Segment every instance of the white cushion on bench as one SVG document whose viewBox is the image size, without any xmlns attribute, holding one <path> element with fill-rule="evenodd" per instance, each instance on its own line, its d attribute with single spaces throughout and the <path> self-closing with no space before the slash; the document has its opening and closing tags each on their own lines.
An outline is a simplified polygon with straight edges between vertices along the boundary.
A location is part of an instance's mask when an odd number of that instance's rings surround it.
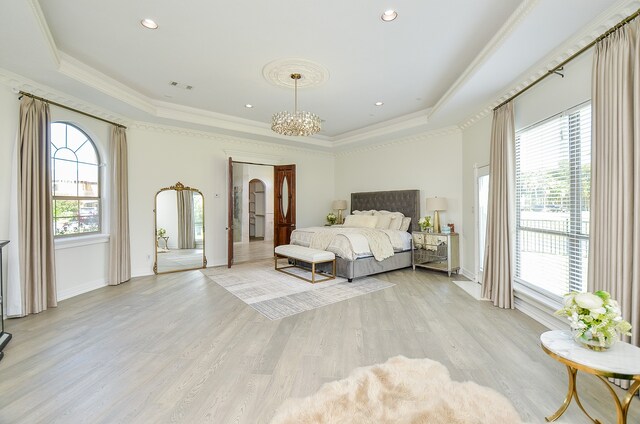
<svg viewBox="0 0 640 424">
<path fill-rule="evenodd" d="M 335 258 L 335 253 L 301 246 L 288 244 L 290 245 L 280 245 L 275 248 L 275 253 L 282 256 L 299 260 L 310 263 L 324 262 L 334 260 Z"/>
</svg>

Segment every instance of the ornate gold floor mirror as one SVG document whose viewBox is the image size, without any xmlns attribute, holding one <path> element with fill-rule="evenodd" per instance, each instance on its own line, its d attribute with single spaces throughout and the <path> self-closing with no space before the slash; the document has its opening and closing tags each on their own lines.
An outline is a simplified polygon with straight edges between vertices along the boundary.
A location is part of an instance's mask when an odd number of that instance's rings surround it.
<svg viewBox="0 0 640 424">
<path fill-rule="evenodd" d="M 204 268 L 207 264 L 205 249 L 204 198 L 202 194 L 198 189 L 185 186 L 178 181 L 174 186 L 163 188 L 156 193 L 154 210 L 155 224 L 155 260 L 153 269 L 155 274 L 159 274 Z"/>
</svg>

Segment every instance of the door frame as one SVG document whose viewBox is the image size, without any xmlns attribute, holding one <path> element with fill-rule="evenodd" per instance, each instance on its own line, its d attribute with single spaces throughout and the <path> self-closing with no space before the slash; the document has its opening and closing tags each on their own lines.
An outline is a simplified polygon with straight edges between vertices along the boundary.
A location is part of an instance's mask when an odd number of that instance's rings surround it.
<svg viewBox="0 0 640 424">
<path fill-rule="evenodd" d="M 233 231 L 232 227 L 233 223 L 233 206 L 232 202 L 233 196 L 233 164 L 242 164 L 264 166 L 271 166 L 274 170 L 275 175 L 275 167 L 283 163 L 288 163 L 280 158 L 271 158 L 266 155 L 262 155 L 259 157 L 247 156 L 247 154 L 242 152 L 233 152 L 235 159 L 230 155 L 231 151 L 226 151 L 228 160 L 227 178 L 229 179 L 227 186 L 229 202 L 227 206 L 228 208 L 228 222 L 227 233 L 228 239 L 227 254 L 228 258 L 227 265 L 229 269 L 233 265 L 234 253 Z"/>
<path fill-rule="evenodd" d="M 474 225 L 475 229 L 474 246 L 475 270 L 474 280 L 479 283 L 482 283 L 481 278 L 481 262 L 483 259 L 479 258 L 480 252 L 480 228 L 479 193 L 479 185 L 478 181 L 480 176 L 486 176 L 490 175 L 490 165 L 485 165 L 479 166 L 474 163 L 474 204 L 473 208 L 474 214 Z"/>
</svg>

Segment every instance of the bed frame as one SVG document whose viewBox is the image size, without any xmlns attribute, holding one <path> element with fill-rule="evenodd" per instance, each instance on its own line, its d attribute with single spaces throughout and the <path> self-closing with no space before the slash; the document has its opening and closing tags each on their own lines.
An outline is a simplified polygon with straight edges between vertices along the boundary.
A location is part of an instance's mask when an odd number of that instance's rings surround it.
<svg viewBox="0 0 640 424">
<path fill-rule="evenodd" d="M 408 231 L 417 231 L 419 226 L 417 222 L 420 215 L 420 190 L 395 190 L 393 191 L 363 192 L 351 194 L 351 211 L 358 210 L 384 210 L 401 212 L 407 217 L 411 217 L 411 225 Z M 336 257 L 336 274 L 341 277 L 347 278 L 350 282 L 355 278 L 389 271 L 404 268 L 411 266 L 411 251 L 396 253 L 391 257 L 379 262 L 372 257 L 363 258 L 352 260 Z"/>
</svg>

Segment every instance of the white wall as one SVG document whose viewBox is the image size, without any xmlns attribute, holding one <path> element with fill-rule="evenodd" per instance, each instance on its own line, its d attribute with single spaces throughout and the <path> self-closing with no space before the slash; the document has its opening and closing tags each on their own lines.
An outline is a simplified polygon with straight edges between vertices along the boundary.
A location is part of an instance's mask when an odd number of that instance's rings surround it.
<svg viewBox="0 0 640 424">
<path fill-rule="evenodd" d="M 107 278 L 107 268 L 106 263 L 107 257 L 108 237 L 91 237 L 92 243 L 79 245 L 76 240 L 71 238 L 56 241 L 56 271 L 58 300 L 61 300 L 105 285 Z M 3 201 L 0 207 L 0 239 L 9 239 L 9 219 L 10 177 L 14 147 L 17 132 L 19 105 L 18 96 L 5 86 L 0 85 L 0 150 L 0 195 Z M 52 121 L 66 121 L 78 126 L 90 136 L 95 143 L 102 163 L 105 163 L 108 150 L 108 125 L 104 123 L 64 109 L 53 106 L 50 108 Z M 106 167 L 101 167 L 101 175 L 103 184 L 101 193 L 106 194 L 106 180 L 105 175 Z M 5 248 L 4 261 L 5 281 L 6 283 L 6 260 L 8 252 Z M 108 232 L 106 214 L 103 223 L 103 231 Z"/>
<path fill-rule="evenodd" d="M 275 164 L 296 163 L 297 223 L 299 227 L 313 225 L 323 221 L 325 213 L 322 206 L 330 203 L 334 195 L 334 155 L 303 149 L 297 149 L 241 140 L 172 128 L 137 126 L 129 129 L 127 134 L 129 145 L 129 187 L 132 269 L 133 276 L 151 274 L 154 244 L 153 221 L 153 200 L 157 189 L 175 184 L 178 180 L 186 185 L 200 189 L 204 195 L 205 215 L 205 248 L 209 266 L 225 265 L 227 256 L 227 163 L 229 155 L 236 160 Z"/>
<path fill-rule="evenodd" d="M 550 76 L 515 100 L 514 106 L 516 130 L 524 128 L 591 99 L 591 72 L 592 54 L 590 50 L 564 67 L 564 78 L 554 75 Z M 463 130 L 463 170 L 463 219 L 465 231 L 462 236 L 463 251 L 462 262 L 463 270 L 468 277 L 475 277 L 476 262 L 475 253 L 475 215 L 474 211 L 475 193 L 474 165 L 481 166 L 489 164 L 491 126 L 492 116 L 487 116 L 473 125 Z"/>
<path fill-rule="evenodd" d="M 211 133 L 188 132 L 176 128 L 139 126 L 127 130 L 129 149 L 129 190 L 132 266 L 133 277 L 152 273 L 155 244 L 153 206 L 155 193 L 160 189 L 180 182 L 201 189 L 205 200 L 205 233 L 206 253 L 210 266 L 226 264 L 227 186 L 227 159 L 230 153 L 266 163 L 282 164 L 295 163 L 297 167 L 297 213 L 299 226 L 308 226 L 324 220 L 324 208 L 317 206 L 330 203 L 334 196 L 334 155 L 302 149 L 276 146 L 245 140 L 218 137 Z M 95 237 L 90 244 L 78 244 L 76 239 L 56 243 L 56 270 L 59 300 L 105 285 L 107 279 L 108 237 Z M 9 208 L 11 159 L 17 128 L 19 104 L 16 94 L 0 83 L 0 196 L 5 200 L 0 206 L 0 240 L 9 238 Z M 53 120 L 64 120 L 76 124 L 96 142 L 102 162 L 107 163 L 109 124 L 56 107 L 51 107 Z M 108 234 L 106 186 L 108 179 L 103 177 L 103 231 Z M 325 180 L 317 179 L 315 175 L 325 175 Z"/>
<path fill-rule="evenodd" d="M 0 206 L 0 240 L 9 240 L 9 209 L 8 204 L 10 197 L 11 158 L 13 153 L 16 134 L 19 111 L 18 103 L 16 95 L 6 86 L 0 84 L 0 197 L 1 201 Z M 8 245 L 3 250 L 3 262 L 2 266 L 4 286 L 3 288 L 5 295 L 6 293 Z"/>
<path fill-rule="evenodd" d="M 336 161 L 335 199 L 347 199 L 349 203 L 351 192 L 415 189 L 420 189 L 420 216 L 426 215 L 426 197 L 447 197 L 449 209 L 440 214 L 442 225 L 451 222 L 455 224 L 456 232 L 464 232 L 461 212 L 462 198 L 462 133 L 456 129 L 450 129 L 405 140 L 398 140 L 379 147 L 361 149 L 337 154 Z M 318 203 L 319 210 L 326 215 L 331 209 L 331 201 L 323 205 Z M 324 218 L 314 224 L 319 225 L 324 224 Z M 347 214 L 352 207 L 348 204 Z M 428 215 L 433 215 L 433 211 L 428 211 Z"/>
</svg>

